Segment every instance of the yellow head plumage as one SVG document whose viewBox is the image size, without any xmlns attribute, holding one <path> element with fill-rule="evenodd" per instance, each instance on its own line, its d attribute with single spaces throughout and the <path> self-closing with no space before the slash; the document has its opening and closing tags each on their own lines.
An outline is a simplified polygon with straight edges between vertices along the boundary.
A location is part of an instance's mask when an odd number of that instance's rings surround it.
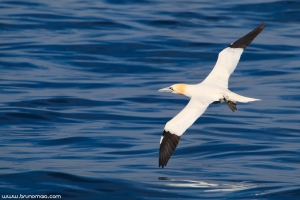
<svg viewBox="0 0 300 200">
<path fill-rule="evenodd" d="M 170 87 L 174 90 L 173 91 L 172 93 L 180 94 L 184 95 L 186 92 L 187 84 L 175 84 Z"/>
</svg>

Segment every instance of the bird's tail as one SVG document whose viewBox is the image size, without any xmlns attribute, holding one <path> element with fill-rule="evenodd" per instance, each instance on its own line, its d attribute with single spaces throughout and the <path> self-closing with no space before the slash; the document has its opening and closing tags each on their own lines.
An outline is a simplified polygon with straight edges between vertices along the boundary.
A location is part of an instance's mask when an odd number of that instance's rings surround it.
<svg viewBox="0 0 300 200">
<path fill-rule="evenodd" d="M 248 97 L 242 96 L 238 94 L 232 92 L 228 95 L 230 100 L 236 102 L 240 102 L 245 103 L 255 101 L 259 101 L 262 99 L 257 99 Z"/>
</svg>

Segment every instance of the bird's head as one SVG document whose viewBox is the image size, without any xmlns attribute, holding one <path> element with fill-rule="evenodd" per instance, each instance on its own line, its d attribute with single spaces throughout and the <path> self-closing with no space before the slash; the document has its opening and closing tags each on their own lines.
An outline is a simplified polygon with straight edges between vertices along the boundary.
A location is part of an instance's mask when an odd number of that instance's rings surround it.
<svg viewBox="0 0 300 200">
<path fill-rule="evenodd" d="M 179 94 L 186 95 L 187 85 L 188 84 L 175 84 L 168 87 L 164 88 L 163 88 L 157 91 L 162 92 L 170 92 L 175 94 Z"/>
</svg>

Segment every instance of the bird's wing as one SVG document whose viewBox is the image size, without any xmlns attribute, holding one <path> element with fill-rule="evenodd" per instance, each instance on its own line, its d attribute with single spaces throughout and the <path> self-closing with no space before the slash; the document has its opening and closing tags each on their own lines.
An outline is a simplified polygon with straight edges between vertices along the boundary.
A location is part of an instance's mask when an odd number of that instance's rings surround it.
<svg viewBox="0 0 300 200">
<path fill-rule="evenodd" d="M 178 144 L 181 136 L 205 111 L 209 105 L 210 103 L 201 101 L 196 98 L 191 98 L 191 99 L 185 108 L 172 119 L 167 123 L 164 129 L 163 134 L 161 137 L 160 143 L 159 160 L 159 167 L 162 166 L 162 168 L 167 165 L 167 163 Z"/>
<path fill-rule="evenodd" d="M 261 23 L 261 24 L 247 34 L 230 45 L 219 53 L 218 59 L 215 66 L 211 72 L 203 82 L 212 85 L 216 85 L 222 87 L 228 88 L 228 80 L 230 76 L 235 69 L 239 61 L 240 57 L 244 50 L 255 38 L 265 27 L 265 23 Z"/>
</svg>

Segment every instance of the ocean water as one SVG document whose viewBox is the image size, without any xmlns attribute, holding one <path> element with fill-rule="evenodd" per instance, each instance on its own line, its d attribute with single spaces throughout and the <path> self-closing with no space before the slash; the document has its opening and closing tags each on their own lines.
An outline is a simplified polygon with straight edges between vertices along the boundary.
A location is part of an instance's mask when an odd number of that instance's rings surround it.
<svg viewBox="0 0 300 200">
<path fill-rule="evenodd" d="M 45 1 L 21 1 L 1 0 L 0 5 L 0 68 L 0 193 L 2 199 L 16 195 L 59 195 L 63 199 L 297 199 L 300 195 L 300 28 L 300 4 L 299 0 L 283 1 L 279 0 L 211 1 L 207 0 L 141 1 L 128 0 L 116 1 L 77 0 Z M 186 131 L 165 169 L 158 168 L 159 141 L 165 124 L 187 104 L 188 98 L 178 95 L 156 92 L 161 88 L 177 83 L 200 83 L 214 67 L 219 51 L 254 28 L 262 22 L 266 22 L 266 28 L 245 51 L 238 66 L 230 79 L 229 88 L 236 93 L 263 100 L 246 104 L 238 104 L 238 112 L 232 113 L 226 104 L 214 104 Z"/>
</svg>

